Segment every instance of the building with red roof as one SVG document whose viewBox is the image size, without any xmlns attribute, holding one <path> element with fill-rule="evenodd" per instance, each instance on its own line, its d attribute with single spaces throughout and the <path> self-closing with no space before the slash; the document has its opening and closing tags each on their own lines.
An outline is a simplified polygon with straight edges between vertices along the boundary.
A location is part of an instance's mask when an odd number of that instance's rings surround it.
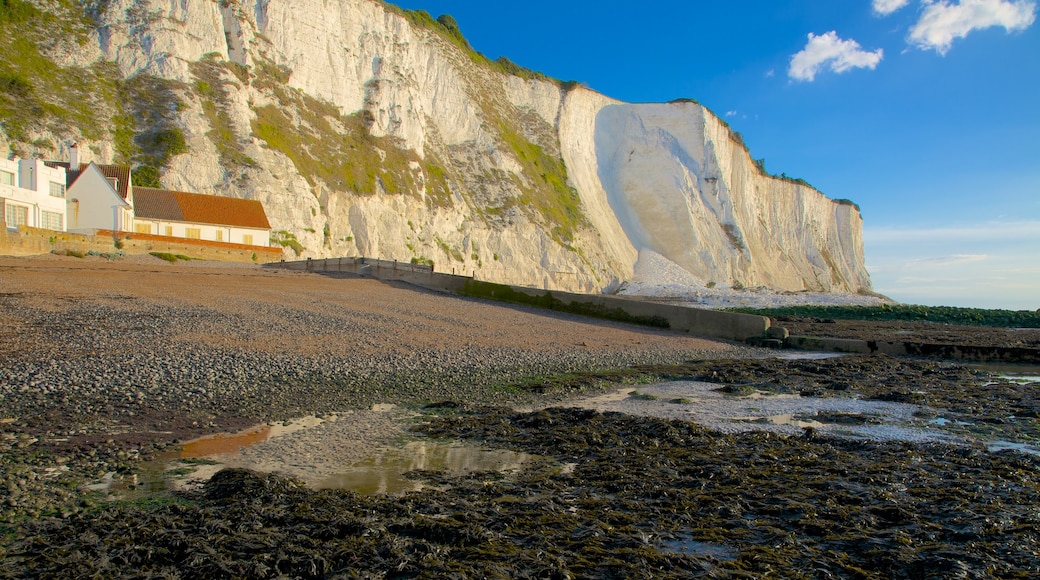
<svg viewBox="0 0 1040 580">
<path fill-rule="evenodd" d="M 68 232 L 91 233 L 98 231 L 125 232 L 266 247 L 270 245 L 270 224 L 260 201 L 133 186 L 131 169 L 125 166 L 78 162 L 78 148 L 73 146 L 70 151 L 70 162 L 47 162 L 47 167 L 64 169 L 67 177 L 66 199 Z"/>
<path fill-rule="evenodd" d="M 135 187 L 133 191 L 134 197 L 134 233 L 208 240 L 248 245 L 269 246 L 271 227 L 260 201 L 148 188 Z"/>
</svg>

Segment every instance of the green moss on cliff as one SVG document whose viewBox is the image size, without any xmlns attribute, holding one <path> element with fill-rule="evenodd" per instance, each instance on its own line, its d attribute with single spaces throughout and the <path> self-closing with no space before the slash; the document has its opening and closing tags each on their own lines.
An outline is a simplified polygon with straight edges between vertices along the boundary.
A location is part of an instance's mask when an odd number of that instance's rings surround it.
<svg viewBox="0 0 1040 580">
<path fill-rule="evenodd" d="M 561 158 L 547 154 L 543 148 L 522 136 L 515 124 L 503 119 L 499 123 L 499 136 L 523 167 L 523 176 L 528 179 L 518 182 L 522 194 L 519 200 L 521 206 L 541 216 L 551 227 L 551 232 L 555 240 L 563 243 L 572 241 L 577 229 L 588 224 L 581 207 L 579 194 L 574 188 L 569 186 L 566 166 Z"/>
<path fill-rule="evenodd" d="M 222 163 L 227 167 L 251 167 L 256 165 L 255 161 L 246 155 L 243 142 L 236 133 L 229 111 L 230 103 L 228 88 L 235 83 L 227 77 L 236 75 L 228 63 L 215 54 L 208 54 L 198 61 L 189 65 L 191 72 L 197 79 L 193 87 L 199 99 L 204 114 L 211 128 L 206 134 L 216 147 Z"/>
<path fill-rule="evenodd" d="M 118 113 L 112 118 L 112 135 L 117 153 L 115 162 L 129 164 L 135 167 L 134 174 L 135 185 L 150 187 L 161 187 L 160 176 L 173 156 L 187 152 L 188 148 L 183 131 L 179 126 L 179 112 L 185 106 L 179 95 L 186 89 L 182 84 L 150 75 L 140 74 L 123 81 L 117 81 L 116 102 Z M 110 78 L 117 78 L 115 67 L 110 65 Z"/>
<path fill-rule="evenodd" d="M 392 194 L 417 194 L 425 184 L 428 205 L 434 206 L 450 206 L 451 194 L 444 168 L 429 157 L 423 161 L 414 151 L 406 150 L 398 140 L 388 137 L 374 137 L 369 130 L 372 120 L 366 111 L 343 116 L 334 105 L 273 83 L 269 85 L 279 101 L 279 105 L 269 105 L 256 109 L 256 116 L 252 123 L 252 132 L 270 148 L 281 152 L 291 159 L 297 170 L 313 186 L 320 180 L 333 190 L 348 191 L 361 195 L 371 195 L 382 191 Z"/>
<path fill-rule="evenodd" d="M 106 135 L 106 112 L 111 109 L 114 81 L 107 76 L 104 65 L 89 67 L 59 67 L 47 55 L 50 51 L 58 50 L 61 43 L 85 42 L 88 27 L 82 14 L 59 2 L 53 13 L 17 0 L 7 0 L 0 8 L 0 19 L 4 30 L 0 37 L 0 120 L 0 128 L 7 136 L 18 153 L 25 155 L 40 143 L 33 138 L 34 133 L 49 132 L 62 138 L 75 139 L 81 136 L 94 140 Z"/>
<path fill-rule="evenodd" d="M 59 143 L 33 137 L 39 133 L 49 133 L 64 141 L 112 139 L 116 152 L 116 162 L 135 165 L 135 181 L 157 184 L 159 173 L 172 156 L 187 151 L 183 133 L 177 125 L 177 112 L 181 104 L 178 95 L 181 88 L 177 83 L 142 74 L 124 81 L 114 63 L 100 61 L 88 67 L 59 67 L 48 55 L 90 42 L 89 34 L 95 25 L 89 14 L 104 9 L 91 2 L 78 3 L 71 0 L 56 0 L 43 8 L 18 0 L 3 0 L 0 4 L 0 21 L 5 24 L 4 34 L 0 36 L 0 102 L 0 127 L 12 144 L 15 153 L 24 156 L 34 153 L 53 156 L 59 154 Z"/>
</svg>

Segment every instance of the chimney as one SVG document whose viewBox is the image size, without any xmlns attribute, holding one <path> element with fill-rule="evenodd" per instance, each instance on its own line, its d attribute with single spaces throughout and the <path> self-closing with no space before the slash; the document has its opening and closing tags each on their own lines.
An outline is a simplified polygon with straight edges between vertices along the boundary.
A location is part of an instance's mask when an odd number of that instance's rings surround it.
<svg viewBox="0 0 1040 580">
<path fill-rule="evenodd" d="M 72 143 L 70 149 L 69 158 L 70 156 L 69 162 L 70 166 L 69 169 L 74 171 L 79 169 L 79 154 L 78 147 L 77 143 Z"/>
</svg>

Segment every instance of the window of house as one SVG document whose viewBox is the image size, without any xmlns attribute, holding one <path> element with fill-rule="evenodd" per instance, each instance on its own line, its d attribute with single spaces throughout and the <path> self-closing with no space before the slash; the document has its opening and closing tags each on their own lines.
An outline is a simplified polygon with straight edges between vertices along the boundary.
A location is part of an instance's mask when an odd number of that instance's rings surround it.
<svg viewBox="0 0 1040 580">
<path fill-rule="evenodd" d="M 53 230 L 63 230 L 63 213 L 43 211 L 41 214 L 41 228 Z"/>
<path fill-rule="evenodd" d="M 0 170 L 0 184 L 7 185 L 15 185 L 14 178 L 14 173 Z"/>
<path fill-rule="evenodd" d="M 118 193 L 119 189 L 119 183 L 117 178 L 109 177 L 106 178 L 106 179 L 110 185 L 111 185 L 112 189 Z"/>
<path fill-rule="evenodd" d="M 22 206 L 7 204 L 6 206 L 5 219 L 7 227 L 11 228 L 15 228 L 21 225 L 28 225 L 28 207 Z"/>
<path fill-rule="evenodd" d="M 218 229 L 215 233 L 215 240 L 218 241 L 223 241 L 223 231 Z"/>
<path fill-rule="evenodd" d="M 50 189 L 49 194 L 53 197 L 64 198 L 66 188 L 65 184 L 57 182 L 50 182 L 49 185 Z"/>
<path fill-rule="evenodd" d="M 168 236 L 172 237 L 173 235 L 173 227 L 168 225 L 169 226 L 165 226 L 165 235 Z"/>
<path fill-rule="evenodd" d="M 185 237 L 189 239 L 201 239 L 201 228 L 194 228 L 188 227 L 185 231 Z"/>
<path fill-rule="evenodd" d="M 242 238 L 242 243 L 246 245 L 253 245 L 253 236 L 248 234 L 244 234 Z"/>
<path fill-rule="evenodd" d="M 151 234 L 151 225 L 147 223 L 135 223 L 134 228 L 135 233 L 147 234 Z"/>
</svg>

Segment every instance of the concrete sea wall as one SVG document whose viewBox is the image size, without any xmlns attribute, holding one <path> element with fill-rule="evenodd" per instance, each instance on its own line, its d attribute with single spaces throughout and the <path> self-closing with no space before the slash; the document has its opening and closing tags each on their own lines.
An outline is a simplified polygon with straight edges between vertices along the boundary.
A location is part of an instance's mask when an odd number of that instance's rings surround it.
<svg viewBox="0 0 1040 580">
<path fill-rule="evenodd" d="M 655 318 L 666 322 L 669 329 L 697 335 L 739 341 L 764 338 L 770 330 L 771 321 L 768 317 L 699 309 L 640 301 L 626 298 L 545 290 L 527 287 L 498 285 L 516 293 L 536 298 L 545 297 L 555 300 L 575 310 L 620 310 L 634 318 L 643 319 Z M 340 273 L 367 276 L 386 281 L 400 281 L 436 291 L 461 294 L 475 281 L 472 277 L 438 273 L 429 266 L 363 258 L 337 258 L 330 259 L 283 262 L 267 266 L 323 273 Z"/>
</svg>

